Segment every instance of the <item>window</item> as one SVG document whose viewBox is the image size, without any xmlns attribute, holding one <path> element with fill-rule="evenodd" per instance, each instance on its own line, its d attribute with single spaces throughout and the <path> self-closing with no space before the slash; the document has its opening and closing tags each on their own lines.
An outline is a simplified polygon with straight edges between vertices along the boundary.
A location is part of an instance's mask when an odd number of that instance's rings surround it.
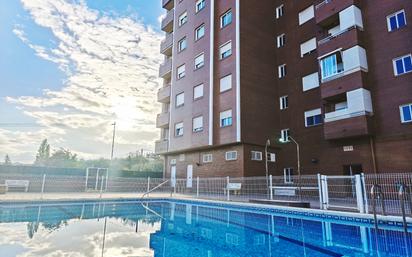
<svg viewBox="0 0 412 257">
<path fill-rule="evenodd" d="M 232 124 L 232 110 L 228 110 L 220 113 L 220 127 L 224 127 L 231 126 Z"/>
<path fill-rule="evenodd" d="M 185 161 L 185 154 L 180 154 L 179 157 L 179 161 L 181 162 Z"/>
<path fill-rule="evenodd" d="M 281 64 L 283 65 L 279 65 L 278 68 L 278 77 L 281 78 L 282 78 L 286 76 L 286 64 Z"/>
<path fill-rule="evenodd" d="M 387 21 L 388 31 L 390 32 L 401 28 L 407 25 L 405 12 L 406 11 L 402 10 L 388 16 L 387 17 Z"/>
<path fill-rule="evenodd" d="M 279 6 L 276 8 L 276 19 L 278 19 L 284 15 L 284 6 L 283 4 Z"/>
<path fill-rule="evenodd" d="M 204 91 L 204 85 L 202 84 L 195 86 L 193 92 L 193 99 L 195 100 L 200 98 L 203 97 Z"/>
<path fill-rule="evenodd" d="M 220 59 L 223 59 L 229 57 L 232 53 L 231 45 L 231 41 L 230 41 L 226 43 L 221 46 L 220 45 L 219 53 Z"/>
<path fill-rule="evenodd" d="M 284 110 L 288 108 L 288 96 L 284 96 L 280 97 L 280 110 Z"/>
<path fill-rule="evenodd" d="M 314 18 L 314 6 L 312 5 L 299 13 L 299 25 L 301 25 L 305 23 L 311 19 Z"/>
<path fill-rule="evenodd" d="M 184 25 L 187 21 L 188 17 L 187 19 L 187 13 L 186 11 L 180 15 L 178 19 L 178 25 L 180 26 Z"/>
<path fill-rule="evenodd" d="M 268 153 L 268 161 L 271 162 L 276 162 L 276 154 L 274 153 Z"/>
<path fill-rule="evenodd" d="M 319 107 L 318 109 L 310 110 L 311 111 L 306 111 L 304 115 L 305 117 L 305 126 L 308 127 L 315 126 L 321 124 L 322 124 L 323 120 L 322 117 L 321 110 Z"/>
<path fill-rule="evenodd" d="M 200 0 L 196 1 L 196 13 L 200 11 L 205 8 L 205 0 Z"/>
<path fill-rule="evenodd" d="M 293 168 L 284 168 L 284 182 L 289 184 L 292 183 L 293 183 Z"/>
<path fill-rule="evenodd" d="M 213 160 L 213 155 L 211 154 L 203 154 L 202 159 L 203 163 L 211 163 Z"/>
<path fill-rule="evenodd" d="M 223 92 L 231 89 L 232 87 L 232 75 L 230 74 L 220 79 L 220 92 Z"/>
<path fill-rule="evenodd" d="M 286 41 L 285 34 L 280 34 L 282 35 L 277 36 L 277 48 L 283 47 L 284 46 Z"/>
<path fill-rule="evenodd" d="M 412 71 L 412 55 L 410 54 L 394 59 L 393 62 L 394 72 L 396 76 L 402 75 L 403 74 L 408 73 Z"/>
<path fill-rule="evenodd" d="M 180 66 L 177 68 L 177 79 L 181 79 L 181 78 L 185 77 L 185 66 L 184 64 Z"/>
<path fill-rule="evenodd" d="M 201 116 L 193 118 L 193 132 L 198 132 L 203 131 L 203 116 Z"/>
<path fill-rule="evenodd" d="M 281 132 L 281 136 L 280 140 L 283 142 L 289 142 L 289 138 L 290 130 L 288 129 L 282 129 Z"/>
<path fill-rule="evenodd" d="M 398 107 L 400 108 L 401 122 L 403 123 L 407 123 L 412 122 L 412 103 Z"/>
<path fill-rule="evenodd" d="M 316 50 L 317 46 L 316 38 L 313 38 L 305 42 L 300 45 L 301 55 L 301 57 L 303 57 L 310 54 Z"/>
<path fill-rule="evenodd" d="M 184 93 L 179 93 L 181 94 L 177 94 L 176 97 L 176 107 L 179 107 L 184 105 Z"/>
<path fill-rule="evenodd" d="M 226 161 L 237 160 L 237 151 L 229 151 L 225 153 L 225 159 Z"/>
<path fill-rule="evenodd" d="M 198 40 L 204 37 L 205 33 L 205 27 L 203 23 L 202 25 L 201 25 L 195 29 L 195 40 Z"/>
<path fill-rule="evenodd" d="M 262 161 L 262 152 L 258 151 L 251 151 L 251 160 Z"/>
<path fill-rule="evenodd" d="M 221 16 L 220 21 L 221 28 L 223 28 L 230 24 L 232 21 L 232 11 L 230 10 L 228 11 Z"/>
<path fill-rule="evenodd" d="M 175 126 L 175 136 L 183 136 L 183 122 L 179 122 L 181 123 L 176 123 Z"/>
<path fill-rule="evenodd" d="M 178 46 L 178 52 L 180 52 L 184 50 L 185 48 L 186 50 L 187 45 L 187 41 L 185 36 L 184 39 L 183 37 L 180 41 L 179 39 Z"/>
<path fill-rule="evenodd" d="M 204 66 L 204 53 L 199 54 L 197 57 L 196 56 L 194 62 L 195 66 L 195 70 L 200 68 Z"/>
<path fill-rule="evenodd" d="M 317 72 L 310 74 L 302 78 L 302 81 L 303 91 L 307 91 L 311 89 L 319 87 L 319 77 L 318 72 Z"/>
<path fill-rule="evenodd" d="M 322 79 L 326 79 L 336 75 L 342 72 L 343 72 L 343 65 L 342 56 L 341 52 L 337 52 L 333 54 L 326 57 L 321 60 L 321 73 Z"/>
</svg>

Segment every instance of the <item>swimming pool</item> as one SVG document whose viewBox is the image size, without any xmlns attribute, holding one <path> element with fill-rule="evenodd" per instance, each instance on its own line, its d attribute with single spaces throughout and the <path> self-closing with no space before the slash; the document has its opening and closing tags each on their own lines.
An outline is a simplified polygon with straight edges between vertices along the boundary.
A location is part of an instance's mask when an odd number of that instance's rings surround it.
<svg viewBox="0 0 412 257">
<path fill-rule="evenodd" d="M 238 257 L 311 256 L 316 257 L 339 256 L 386 256 L 410 256 L 412 242 L 409 236 L 402 232 L 402 228 L 394 224 L 388 224 L 376 234 L 372 224 L 368 220 L 339 218 L 334 216 L 326 217 L 309 213 L 301 214 L 296 212 L 255 208 L 255 209 L 224 204 L 212 204 L 205 202 L 183 201 L 162 199 L 149 201 L 145 204 L 135 201 L 85 202 L 53 202 L 38 204 L 0 204 L 0 257 L 20 256 L 102 256 L 102 250 L 104 256 L 177 257 L 193 256 L 200 257 Z"/>
</svg>

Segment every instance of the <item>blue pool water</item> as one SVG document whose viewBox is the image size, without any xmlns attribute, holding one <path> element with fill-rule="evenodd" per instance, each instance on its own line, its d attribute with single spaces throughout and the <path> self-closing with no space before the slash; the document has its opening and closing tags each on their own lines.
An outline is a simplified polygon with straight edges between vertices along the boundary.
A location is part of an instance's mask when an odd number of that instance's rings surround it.
<svg viewBox="0 0 412 257">
<path fill-rule="evenodd" d="M 17 204 L 0 204 L 0 257 L 19 256 L 71 256 L 75 257 L 86 256 L 102 256 L 177 257 L 240 257 L 311 256 L 315 257 L 348 256 L 364 257 L 369 256 L 411 256 L 411 235 L 405 235 L 399 227 L 389 227 L 376 233 L 372 224 L 348 222 L 344 224 L 331 220 L 325 221 L 311 217 L 300 217 L 277 213 L 254 212 L 221 206 L 211 206 L 204 204 L 165 201 L 148 203 L 144 205 L 138 202 L 115 201 L 117 202 L 93 202 L 53 203 L 37 205 Z"/>
</svg>

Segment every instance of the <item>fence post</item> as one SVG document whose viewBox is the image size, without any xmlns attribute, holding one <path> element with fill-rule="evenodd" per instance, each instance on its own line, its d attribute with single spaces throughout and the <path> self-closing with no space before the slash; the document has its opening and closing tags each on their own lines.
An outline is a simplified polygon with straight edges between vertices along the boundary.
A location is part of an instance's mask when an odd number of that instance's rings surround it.
<svg viewBox="0 0 412 257">
<path fill-rule="evenodd" d="M 355 184 L 356 192 L 357 206 L 360 212 L 361 213 L 365 213 L 365 208 L 362 189 L 362 185 L 361 178 L 359 174 L 358 174 L 356 175 L 355 176 Z"/>
<path fill-rule="evenodd" d="M 103 186 L 104 176 L 101 177 L 100 192 L 100 200 L 102 197 Z"/>
<path fill-rule="evenodd" d="M 197 177 L 196 193 L 196 197 L 199 198 L 199 177 Z"/>
<path fill-rule="evenodd" d="M 149 192 L 150 190 L 150 177 L 148 177 L 147 180 L 147 191 L 145 192 Z M 149 195 L 149 194 L 150 193 L 146 194 Z"/>
<path fill-rule="evenodd" d="M 230 201 L 230 196 L 229 185 L 230 179 L 228 175 L 227 177 L 227 181 L 226 185 L 227 183 L 226 187 L 227 197 L 227 201 Z"/>
<path fill-rule="evenodd" d="M 365 178 L 365 174 L 363 173 L 361 173 L 361 177 L 362 187 L 363 197 L 365 209 L 365 213 L 369 213 L 368 198 L 367 194 Z"/>
<path fill-rule="evenodd" d="M 85 192 L 87 192 L 88 181 L 89 173 L 89 168 L 87 168 L 86 171 L 85 187 Z"/>
<path fill-rule="evenodd" d="M 322 187 L 321 175 L 322 176 L 319 172 L 317 175 L 318 181 L 318 185 L 319 197 L 320 209 L 323 209 L 323 204 L 324 200 L 323 202 Z"/>
<path fill-rule="evenodd" d="M 321 176 L 322 194 L 322 209 L 323 209 L 327 210 L 329 207 L 328 187 L 327 176 L 323 175 L 322 175 Z"/>
<path fill-rule="evenodd" d="M 273 200 L 273 186 L 272 175 L 270 175 L 269 178 L 269 186 L 270 196 L 270 200 Z"/>
<path fill-rule="evenodd" d="M 43 196 L 45 184 L 46 174 L 43 174 L 43 177 L 41 191 L 41 199 L 43 199 Z"/>
</svg>

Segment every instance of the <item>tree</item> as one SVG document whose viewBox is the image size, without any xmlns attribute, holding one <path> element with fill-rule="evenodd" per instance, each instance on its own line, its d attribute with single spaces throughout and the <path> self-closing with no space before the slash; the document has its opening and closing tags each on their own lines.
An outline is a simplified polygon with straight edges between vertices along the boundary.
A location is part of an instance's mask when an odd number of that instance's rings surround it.
<svg viewBox="0 0 412 257">
<path fill-rule="evenodd" d="M 77 154 L 74 154 L 70 152 L 72 151 L 63 148 L 59 148 L 61 149 L 54 151 L 52 155 L 49 158 L 47 162 L 48 166 L 58 167 L 71 168 L 75 168 L 80 167 L 81 163 L 78 161 Z"/>
<path fill-rule="evenodd" d="M 4 164 L 7 165 L 11 165 L 11 163 L 12 165 L 11 160 L 8 154 L 7 153 L 4 160 Z"/>
<path fill-rule="evenodd" d="M 35 165 L 43 166 L 47 165 L 47 163 L 50 157 L 50 146 L 47 140 L 48 139 L 44 139 L 41 144 L 39 148 L 36 156 Z"/>
</svg>

